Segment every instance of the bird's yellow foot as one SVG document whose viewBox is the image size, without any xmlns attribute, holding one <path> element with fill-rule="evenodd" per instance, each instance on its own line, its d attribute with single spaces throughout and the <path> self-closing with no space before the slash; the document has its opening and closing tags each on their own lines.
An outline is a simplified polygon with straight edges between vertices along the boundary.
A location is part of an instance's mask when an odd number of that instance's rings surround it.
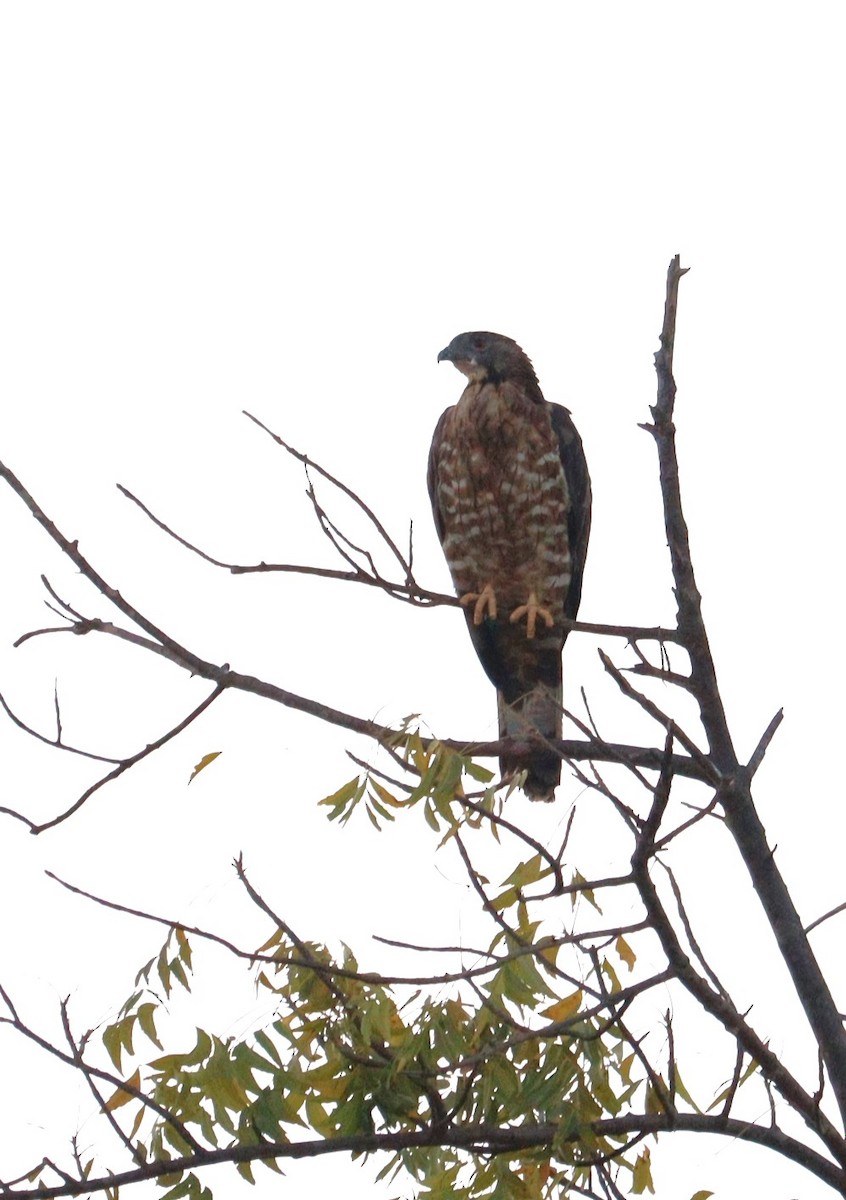
<svg viewBox="0 0 846 1200">
<path fill-rule="evenodd" d="M 459 598 L 459 604 L 466 608 L 474 604 L 473 615 L 473 622 L 476 626 L 480 625 L 486 615 L 492 619 L 497 619 L 497 604 L 495 592 L 491 584 L 486 584 L 480 593 L 469 592 Z"/>
<path fill-rule="evenodd" d="M 527 603 L 518 607 L 511 613 L 510 622 L 515 624 L 525 617 L 527 626 L 526 631 L 527 639 L 534 639 L 537 620 L 539 616 L 549 629 L 555 624 L 552 614 L 549 610 L 538 603 L 537 598 L 534 592 L 530 592 Z"/>
</svg>

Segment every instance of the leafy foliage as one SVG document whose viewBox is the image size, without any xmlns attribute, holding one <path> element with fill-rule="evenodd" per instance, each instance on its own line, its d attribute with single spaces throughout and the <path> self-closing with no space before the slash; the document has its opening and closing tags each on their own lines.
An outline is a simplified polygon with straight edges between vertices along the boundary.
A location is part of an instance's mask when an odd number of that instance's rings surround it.
<svg viewBox="0 0 846 1200">
<path fill-rule="evenodd" d="M 542 898 L 556 866 L 534 852 L 516 864 L 489 903 L 498 928 L 482 961 L 417 988 L 360 972 L 355 956 L 347 946 L 336 956 L 323 944 L 302 940 L 280 921 L 252 957 L 256 987 L 273 999 L 273 1017 L 244 1037 L 226 1039 L 199 1028 L 192 1047 L 135 1065 L 126 1085 L 143 1091 L 155 1107 L 118 1088 L 109 1108 L 129 1110 L 129 1135 L 141 1160 L 169 1163 L 227 1145 L 247 1152 L 237 1169 L 252 1181 L 252 1157 L 277 1170 L 273 1152 L 307 1137 L 359 1140 L 364 1151 L 372 1137 L 391 1132 L 417 1141 L 397 1149 L 380 1174 L 410 1173 L 425 1197 L 549 1197 L 588 1184 L 597 1163 L 613 1162 L 634 1195 L 652 1189 L 648 1151 L 631 1152 L 622 1134 L 604 1134 L 596 1122 L 625 1112 L 648 1089 L 626 1029 L 614 1019 L 620 964 L 633 969 L 636 955 L 621 935 L 591 959 L 603 988 L 573 982 L 580 963 L 558 963 L 566 951 L 578 959 L 572 931 L 554 937 L 530 913 L 534 896 Z M 423 746 L 418 734 L 409 731 L 397 746 L 419 771 L 420 785 L 400 798 L 369 774 L 350 782 L 323 802 L 333 820 L 347 821 L 360 804 L 377 825 L 417 806 L 442 845 L 482 830 L 501 836 L 495 817 L 502 800 L 492 788 L 468 804 L 463 785 L 489 778 L 476 764 L 440 745 Z M 101 1037 L 115 1067 L 137 1057 L 135 1040 L 138 1030 L 160 1050 L 155 1020 L 175 992 L 191 988 L 192 946 L 186 933 L 176 926 L 160 951 L 138 974 L 138 986 Z M 168 1199 L 206 1196 L 193 1173 L 174 1168 Z M 588 887 L 574 872 L 573 893 Z"/>
</svg>

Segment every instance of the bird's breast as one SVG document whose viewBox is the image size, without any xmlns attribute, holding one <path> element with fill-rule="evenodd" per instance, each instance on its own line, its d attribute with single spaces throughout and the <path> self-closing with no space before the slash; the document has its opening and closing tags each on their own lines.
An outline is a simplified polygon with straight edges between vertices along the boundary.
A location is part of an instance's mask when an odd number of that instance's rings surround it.
<svg viewBox="0 0 846 1200">
<path fill-rule="evenodd" d="M 569 496 L 556 436 L 546 406 L 532 403 L 517 388 L 471 383 L 456 406 L 442 445 L 439 472 L 439 496 L 445 531 L 444 547 L 459 590 L 473 591 L 492 580 L 504 593 L 523 597 L 531 589 L 548 595 L 554 579 L 556 592 L 569 583 L 570 555 L 567 531 Z"/>
</svg>

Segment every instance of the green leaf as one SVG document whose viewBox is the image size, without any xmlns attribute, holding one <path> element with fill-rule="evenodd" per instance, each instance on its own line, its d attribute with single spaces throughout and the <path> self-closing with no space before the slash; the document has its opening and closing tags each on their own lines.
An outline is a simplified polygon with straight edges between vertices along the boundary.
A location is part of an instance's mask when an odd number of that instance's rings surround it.
<svg viewBox="0 0 846 1200">
<path fill-rule="evenodd" d="M 571 884 L 578 887 L 579 891 L 571 893 L 571 899 L 574 907 L 579 896 L 583 896 L 593 906 L 595 910 L 601 914 L 602 910 L 595 898 L 594 891 L 586 886 L 587 882 L 585 878 L 578 870 L 573 872 Z"/>
<path fill-rule="evenodd" d="M 323 1105 L 313 1098 L 307 1097 L 305 1103 L 306 1118 L 310 1128 L 323 1137 L 331 1137 L 334 1132 L 334 1126 L 327 1116 L 326 1110 Z"/>
<path fill-rule="evenodd" d="M 131 1142 L 136 1136 L 142 1123 L 146 1110 L 145 1105 L 140 1105 L 127 1138 Z M 143 1159 L 145 1156 L 142 1145 L 138 1142 L 138 1146 Z"/>
<path fill-rule="evenodd" d="M 440 827 L 434 808 L 429 800 L 427 799 L 424 809 L 424 817 L 428 825 L 436 832 L 440 832 Z"/>
<path fill-rule="evenodd" d="M 518 890 L 511 885 L 490 903 L 495 910 L 500 911 L 507 909 L 519 901 L 520 898 Z"/>
<path fill-rule="evenodd" d="M 719 1093 L 708 1107 L 706 1111 L 711 1112 L 728 1098 L 731 1093 L 734 1086 L 733 1082 L 726 1085 L 723 1090 Z M 752 1076 L 758 1069 L 758 1060 L 752 1059 L 739 1078 L 735 1090 L 738 1088 Z"/>
<path fill-rule="evenodd" d="M 632 1190 L 633 1194 L 641 1194 L 647 1191 L 653 1195 L 655 1191 L 651 1175 L 650 1152 L 646 1148 L 636 1161 L 633 1172 L 633 1181 Z"/>
<path fill-rule="evenodd" d="M 182 1180 L 164 1195 L 160 1200 L 178 1200 L 192 1193 L 192 1180 L 196 1179 L 189 1174 L 186 1178 L 182 1179 L 181 1173 L 177 1174 L 159 1177 L 159 1183 L 168 1183 L 174 1178 Z"/>
<path fill-rule="evenodd" d="M 517 867 L 502 883 L 510 884 L 517 888 L 523 888 L 532 883 L 537 882 L 551 872 L 549 867 L 544 868 L 544 863 L 539 853 Z"/>
<path fill-rule="evenodd" d="M 146 963 L 139 971 L 136 976 L 134 981 L 137 986 L 142 980 L 146 983 L 149 981 L 149 975 L 157 959 L 153 958 Z"/>
<path fill-rule="evenodd" d="M 667 1086 L 661 1075 L 655 1074 L 655 1084 L 651 1083 L 647 1086 L 645 1101 L 645 1109 L 647 1113 L 656 1114 L 664 1114 L 667 1110 L 667 1101 L 669 1094 Z"/>
<path fill-rule="evenodd" d="M 167 997 L 169 997 L 171 992 L 170 969 L 168 958 L 168 951 L 170 940 L 169 936 L 159 954 L 156 965 L 157 974 Z"/>
<path fill-rule="evenodd" d="M 142 1030 L 149 1040 L 153 1042 L 159 1050 L 164 1050 L 157 1036 L 154 1021 L 154 1015 L 158 1007 L 150 1001 L 139 1006 L 137 1013 L 138 1020 Z"/>
<path fill-rule="evenodd" d="M 677 1094 L 691 1106 L 696 1112 L 702 1114 L 702 1109 L 696 1103 L 691 1096 L 683 1082 L 677 1065 L 676 1067 L 674 1081 Z"/>
<path fill-rule="evenodd" d="M 494 773 L 488 769 L 468 758 L 463 758 L 463 769 L 468 776 L 478 782 L 488 784 L 494 779 Z"/>
<path fill-rule="evenodd" d="M 396 820 L 395 816 L 385 805 L 381 804 L 377 798 L 375 793 L 371 792 L 368 799 L 369 807 L 384 820 L 392 822 Z"/>
<path fill-rule="evenodd" d="M 182 963 L 179 958 L 173 958 L 169 964 L 170 972 L 178 981 L 186 991 L 190 991 L 190 986 L 184 969 Z"/>
<path fill-rule="evenodd" d="M 121 1011 L 121 1015 L 129 1015 L 134 1008 L 136 1004 L 143 994 L 143 991 L 137 991 L 123 1004 Z"/>
<path fill-rule="evenodd" d="M 122 1049 L 122 1038 L 119 1024 L 115 1024 L 106 1027 L 103 1032 L 102 1039 L 105 1048 L 116 1070 L 120 1071 L 121 1067 Z"/>
<path fill-rule="evenodd" d="M 254 1033 L 254 1038 L 257 1043 L 273 1061 L 277 1066 L 281 1066 L 282 1062 L 275 1044 L 265 1031 L 259 1030 Z"/>
<path fill-rule="evenodd" d="M 133 1015 L 120 1022 L 118 1027 L 120 1032 L 121 1040 L 122 1044 L 128 1055 L 133 1055 L 133 1036 L 135 1021 L 135 1016 Z"/>
<path fill-rule="evenodd" d="M 341 819 L 342 823 L 346 823 L 354 807 L 360 800 L 364 792 L 365 782 L 357 775 L 331 795 L 319 801 L 319 805 L 326 806 L 333 810 L 329 813 L 329 820 Z"/>
<path fill-rule="evenodd" d="M 212 1040 L 208 1033 L 198 1027 L 197 1032 L 197 1039 L 194 1049 L 187 1055 L 168 1055 L 152 1061 L 149 1065 L 155 1069 L 167 1072 L 179 1071 L 186 1067 L 199 1065 L 206 1060 L 212 1049 Z"/>
</svg>

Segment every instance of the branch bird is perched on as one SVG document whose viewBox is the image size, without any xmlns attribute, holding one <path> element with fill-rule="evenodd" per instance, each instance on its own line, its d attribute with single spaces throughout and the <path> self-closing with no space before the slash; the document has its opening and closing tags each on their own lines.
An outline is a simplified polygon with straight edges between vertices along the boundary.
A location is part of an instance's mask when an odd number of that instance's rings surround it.
<svg viewBox="0 0 846 1200">
<path fill-rule="evenodd" d="M 453 363 L 469 380 L 457 404 L 444 412 L 435 430 L 429 458 L 428 481 L 437 530 L 478 657 L 497 691 L 500 736 L 525 740 L 525 746 L 499 761 L 503 778 L 526 768 L 525 792 L 533 799 L 551 800 L 560 777 L 560 757 L 537 740 L 562 738 L 562 650 L 567 633 L 562 620 L 575 618 L 579 605 L 591 514 L 590 481 L 580 438 L 567 409 L 544 400 L 531 361 L 511 338 L 487 332 L 460 333 L 437 357 Z"/>
</svg>

